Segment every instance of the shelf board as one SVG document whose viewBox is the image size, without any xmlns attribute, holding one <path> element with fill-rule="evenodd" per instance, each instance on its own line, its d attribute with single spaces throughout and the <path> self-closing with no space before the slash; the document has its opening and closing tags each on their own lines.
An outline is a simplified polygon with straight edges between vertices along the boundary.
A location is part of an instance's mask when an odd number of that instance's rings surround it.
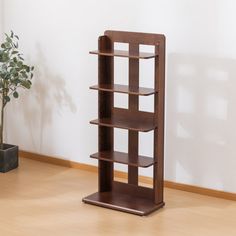
<svg viewBox="0 0 236 236">
<path fill-rule="evenodd" d="M 138 161 L 135 161 L 129 160 L 129 155 L 126 153 L 115 151 L 103 151 L 91 155 L 90 157 L 93 158 L 110 162 L 114 162 L 124 164 L 126 164 L 130 166 L 140 167 L 144 167 L 145 168 L 151 166 L 155 163 L 153 158 L 148 157 L 144 156 L 138 156 Z"/>
<path fill-rule="evenodd" d="M 154 204 L 152 200 L 127 194 L 114 192 L 98 192 L 83 198 L 83 202 L 103 207 L 121 211 L 138 215 L 142 216 L 147 215 L 152 212 L 164 206 L 164 202 L 163 202 L 159 204 L 158 205 Z"/>
<path fill-rule="evenodd" d="M 90 51 L 90 54 L 93 54 L 105 56 L 109 56 L 114 57 L 112 56 L 119 57 L 124 57 L 136 59 L 148 59 L 153 58 L 157 56 L 158 56 L 158 54 L 152 53 L 142 52 L 136 53 L 132 53 L 128 51 L 120 50 L 105 51 L 97 50 L 93 50 L 95 51 Z"/>
<path fill-rule="evenodd" d="M 90 121 L 91 124 L 93 124 L 101 126 L 111 127 L 125 129 L 136 131 L 147 132 L 155 129 L 156 127 L 154 124 L 148 121 L 143 121 L 128 119 L 127 120 L 125 119 L 113 117 L 114 118 L 103 118 Z"/>
<path fill-rule="evenodd" d="M 154 89 L 141 87 L 137 88 L 131 87 L 127 85 L 113 84 L 115 85 L 106 84 L 102 84 L 100 85 L 95 85 L 90 87 L 90 89 L 102 91 L 114 92 L 121 93 L 129 94 L 133 95 L 137 95 L 146 96 L 151 95 L 156 93 Z"/>
</svg>

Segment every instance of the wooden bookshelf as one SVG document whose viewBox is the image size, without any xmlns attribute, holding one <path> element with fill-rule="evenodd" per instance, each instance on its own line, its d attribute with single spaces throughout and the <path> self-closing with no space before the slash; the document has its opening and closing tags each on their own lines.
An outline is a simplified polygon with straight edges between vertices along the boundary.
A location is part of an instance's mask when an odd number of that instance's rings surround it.
<svg viewBox="0 0 236 236">
<path fill-rule="evenodd" d="M 152 166 L 155 163 L 153 158 L 139 155 L 137 160 L 132 160 L 129 155 L 130 154 L 122 152 L 114 151 L 102 151 L 91 155 L 90 157 L 93 158 L 100 160 L 117 163 L 124 164 L 137 167 L 142 167 L 144 168 Z"/>
<path fill-rule="evenodd" d="M 118 128 L 130 130 L 136 131 L 147 132 L 155 129 L 155 125 L 151 123 L 147 122 L 144 123 L 140 121 L 140 122 L 136 120 L 123 119 L 119 119 L 115 117 L 111 118 L 103 118 L 90 121 L 91 124 L 93 124 L 101 126 Z"/>
<path fill-rule="evenodd" d="M 118 108 L 112 108 L 112 113 L 110 117 L 105 117 L 90 121 L 91 124 L 93 124 L 101 126 L 111 127 L 124 129 L 136 131 L 147 132 L 153 130 L 157 127 L 157 123 L 155 123 L 154 118 L 154 114 L 149 112 L 135 111 L 131 111 L 126 109 Z"/>
<path fill-rule="evenodd" d="M 99 85 L 95 85 L 90 87 L 90 89 L 102 91 L 114 92 L 119 93 L 129 94 L 133 95 L 148 96 L 157 93 L 154 89 L 141 87 L 132 87 L 127 85 L 113 84 L 115 85 L 106 84 L 103 84 Z"/>
<path fill-rule="evenodd" d="M 98 55 L 98 84 L 89 88 L 98 91 L 98 118 L 89 122 L 98 126 L 98 152 L 91 155 L 90 157 L 98 160 L 99 171 L 98 176 L 98 192 L 83 198 L 83 202 L 103 207 L 139 215 L 146 215 L 164 206 L 163 193 L 164 146 L 164 103 L 165 81 L 165 35 L 157 34 L 138 33 L 117 31 L 105 31 L 104 35 L 99 37 L 98 44 L 98 50 L 89 53 Z M 139 59 L 153 59 L 155 68 L 154 81 L 154 88 L 147 88 L 139 87 Z M 128 85 L 114 84 L 114 57 L 121 57 L 128 58 L 129 68 Z M 153 157 L 139 155 L 139 132 L 147 132 L 153 130 L 154 139 L 153 148 Z M 121 152 L 114 149 L 114 128 L 119 128 L 128 130 L 128 153 Z M 153 187 L 150 188 L 139 186 L 138 181 L 138 168 L 147 168 L 153 165 Z M 122 183 L 114 180 L 114 163 L 118 163 L 128 165 L 128 183 Z M 149 96 L 154 95 L 154 112 L 149 112 L 139 111 L 139 96 Z M 114 107 L 114 93 L 121 93 L 128 94 L 129 100 L 128 109 Z M 129 47 L 128 51 L 114 50 L 114 43 L 127 43 Z M 139 46 L 140 45 L 154 45 L 154 52 L 139 52 Z"/>
<path fill-rule="evenodd" d="M 129 194 L 121 193 L 113 191 L 108 191 L 106 192 L 97 192 L 89 196 L 88 197 L 87 203 L 112 209 L 122 211 L 129 213 L 131 213 L 142 216 L 145 215 L 149 214 L 156 210 L 157 210 L 163 206 L 162 204 L 155 204 L 149 199 L 144 198 L 146 197 L 141 197 L 133 196 Z"/>
<path fill-rule="evenodd" d="M 114 56 L 119 57 L 126 57 L 136 59 L 148 59 L 153 58 L 157 56 L 159 56 L 158 55 L 154 53 L 140 52 L 133 52 L 121 50 L 97 50 L 93 51 L 90 51 L 90 54 L 93 54 L 105 56 L 109 56 L 114 57 Z"/>
</svg>

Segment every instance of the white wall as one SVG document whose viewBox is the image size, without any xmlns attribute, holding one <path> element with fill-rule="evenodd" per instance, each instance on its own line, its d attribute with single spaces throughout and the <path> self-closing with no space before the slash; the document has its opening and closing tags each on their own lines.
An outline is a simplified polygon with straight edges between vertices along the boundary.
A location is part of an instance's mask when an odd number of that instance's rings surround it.
<svg viewBox="0 0 236 236">
<path fill-rule="evenodd" d="M 3 0 L 0 0 L 0 39 L 2 39 L 3 27 L 3 22 L 4 18 L 3 13 Z"/>
<path fill-rule="evenodd" d="M 236 37 L 236 28 L 232 26 L 236 19 L 235 11 L 236 5 L 235 0 L 177 0 L 124 1 L 90 0 L 85 1 L 67 0 L 42 1 L 30 0 L 5 0 L 5 9 L 4 28 L 6 32 L 12 29 L 20 36 L 22 49 L 28 61 L 36 66 L 33 90 L 29 91 L 24 91 L 19 99 L 8 107 L 6 134 L 6 142 L 19 144 L 20 148 L 31 151 L 96 165 L 96 161 L 89 159 L 89 154 L 97 151 L 97 127 L 89 126 L 89 120 L 96 118 L 97 108 L 97 93 L 88 89 L 89 85 L 95 84 L 97 79 L 97 58 L 88 54 L 88 51 L 97 47 L 97 37 L 102 34 L 105 29 L 112 29 L 134 31 L 164 33 L 167 38 L 166 134 L 165 161 L 165 179 L 185 183 L 227 191 L 236 192 L 236 160 L 235 156 L 236 128 L 235 124 L 236 116 L 236 95 L 235 91 L 236 83 L 236 49 L 235 45 Z M 151 155 L 152 151 L 148 148 L 152 140 L 151 134 L 142 134 L 140 153 Z M 142 85 L 150 86 L 151 65 L 146 62 L 142 62 L 144 68 L 141 72 Z M 126 131 L 118 131 L 116 147 L 123 151 L 127 148 L 126 138 Z M 149 100 L 141 99 L 142 106 L 151 109 Z M 126 59 L 117 59 L 118 68 L 126 65 Z M 125 95 L 117 97 L 117 103 L 121 105 L 125 100 Z M 116 78 L 122 75 L 127 76 L 126 71 L 116 71 Z M 151 175 L 151 169 L 146 169 L 142 174 Z"/>
</svg>

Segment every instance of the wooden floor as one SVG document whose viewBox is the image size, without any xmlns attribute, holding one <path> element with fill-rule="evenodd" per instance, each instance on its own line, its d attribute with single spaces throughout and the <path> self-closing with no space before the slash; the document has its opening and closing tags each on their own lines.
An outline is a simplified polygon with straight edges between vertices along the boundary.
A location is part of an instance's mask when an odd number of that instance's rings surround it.
<svg viewBox="0 0 236 236">
<path fill-rule="evenodd" d="M 236 236 L 236 202 L 214 198 L 204 196 L 171 189 L 165 189 L 165 197 L 166 207 L 163 209 L 147 217 L 142 217 L 106 209 L 85 204 L 81 202 L 81 198 L 96 191 L 97 181 L 96 174 L 38 162 L 22 158 L 18 169 L 6 174 L 0 174 L 0 236 L 13 236 L 17 235 L 28 236 L 75 236 L 91 235 L 95 236 L 100 235 L 133 235 L 137 236 L 142 235 L 175 236 L 214 236 Z"/>
</svg>

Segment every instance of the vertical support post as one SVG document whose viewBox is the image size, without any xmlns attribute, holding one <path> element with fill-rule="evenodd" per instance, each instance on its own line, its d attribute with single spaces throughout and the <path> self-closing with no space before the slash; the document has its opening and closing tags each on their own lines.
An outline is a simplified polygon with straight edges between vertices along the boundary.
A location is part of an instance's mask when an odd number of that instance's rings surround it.
<svg viewBox="0 0 236 236">
<path fill-rule="evenodd" d="M 98 85 L 105 84 L 114 84 L 114 61 L 113 57 L 100 56 L 98 58 Z M 113 163 L 108 162 L 99 160 L 99 167 L 98 180 L 99 192 L 110 191 L 112 190 L 113 174 Z M 98 115 L 99 119 L 112 116 L 112 112 L 114 100 L 114 94 L 104 91 L 99 91 L 98 96 Z M 98 141 L 99 139 L 99 151 L 113 150 L 113 128 L 99 126 L 98 134 L 99 136 Z M 99 37 L 98 46 L 99 50 L 113 50 L 113 44 L 110 39 L 106 36 Z"/>
<path fill-rule="evenodd" d="M 139 138 L 138 131 L 130 131 L 129 129 L 128 134 L 128 147 L 129 159 L 136 162 L 138 159 L 138 140 Z M 139 59 L 135 59 L 131 58 L 129 60 L 129 86 L 134 88 L 138 88 L 139 86 Z M 138 167 L 136 167 L 128 166 L 128 183 L 131 184 L 138 185 Z M 139 97 L 135 95 L 129 95 L 129 110 L 132 111 L 139 110 Z M 129 47 L 129 52 L 135 53 L 139 54 L 139 44 L 131 44 L 130 42 Z"/>
<path fill-rule="evenodd" d="M 154 117 L 157 127 L 154 131 L 154 157 L 155 161 L 154 168 L 154 184 L 153 182 L 154 190 L 154 200 L 155 204 L 159 204 L 163 202 L 163 190 L 164 168 L 164 119 L 165 111 L 164 107 L 165 91 L 165 37 L 164 37 L 159 41 L 159 45 L 155 45 L 155 52 L 159 55 L 155 59 L 155 91 L 159 91 L 155 95 L 154 107 L 155 113 L 155 117 Z"/>
</svg>

